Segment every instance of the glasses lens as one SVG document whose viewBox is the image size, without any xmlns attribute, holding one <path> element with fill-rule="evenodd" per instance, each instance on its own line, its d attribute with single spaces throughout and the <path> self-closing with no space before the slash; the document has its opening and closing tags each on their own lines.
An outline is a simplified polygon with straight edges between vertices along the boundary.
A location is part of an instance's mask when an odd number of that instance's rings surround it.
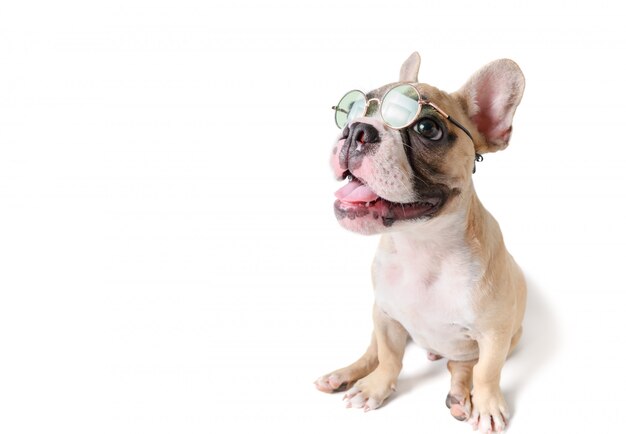
<svg viewBox="0 0 626 434">
<path fill-rule="evenodd" d="M 410 85 L 399 85 L 389 90 L 384 97 L 381 104 L 381 116 L 386 123 L 393 128 L 402 128 L 407 126 L 414 121 L 420 109 L 420 97 L 416 89 Z"/>
<path fill-rule="evenodd" d="M 338 127 L 343 129 L 352 119 L 365 115 L 366 98 L 362 91 L 354 90 L 349 92 L 340 100 L 335 109 L 335 120 Z"/>
</svg>

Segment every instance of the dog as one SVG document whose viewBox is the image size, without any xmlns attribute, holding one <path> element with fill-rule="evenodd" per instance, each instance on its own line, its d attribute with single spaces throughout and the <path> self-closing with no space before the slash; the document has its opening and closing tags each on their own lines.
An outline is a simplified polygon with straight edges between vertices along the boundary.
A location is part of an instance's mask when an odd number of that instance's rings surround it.
<svg viewBox="0 0 626 434">
<path fill-rule="evenodd" d="M 342 131 L 332 151 L 331 166 L 337 180 L 348 182 L 335 193 L 334 211 L 339 223 L 346 229 L 364 234 L 382 234 L 372 265 L 372 276 L 375 298 L 371 344 L 362 357 L 350 365 L 318 378 L 314 384 L 323 392 L 346 391 L 347 406 L 369 411 L 378 408 L 394 392 L 408 339 L 427 350 L 429 360 L 446 358 L 452 385 L 445 401 L 451 414 L 485 433 L 504 430 L 510 415 L 499 385 L 502 365 L 520 339 L 526 302 L 526 285 L 522 271 L 506 249 L 498 223 L 479 201 L 471 178 L 483 154 L 505 149 L 511 137 L 513 116 L 524 92 L 525 79 L 518 65 L 509 59 L 496 60 L 479 69 L 457 92 L 447 93 L 427 84 L 417 82 L 421 56 L 415 52 L 402 64 L 399 80 L 367 93 L 351 91 L 334 108 L 336 121 Z"/>
</svg>

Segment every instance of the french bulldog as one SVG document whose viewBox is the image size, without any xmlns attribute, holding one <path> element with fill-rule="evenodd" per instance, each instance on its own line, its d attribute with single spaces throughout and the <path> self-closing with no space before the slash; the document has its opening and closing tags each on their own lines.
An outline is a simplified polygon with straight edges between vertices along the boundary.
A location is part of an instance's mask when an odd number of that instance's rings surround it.
<svg viewBox="0 0 626 434">
<path fill-rule="evenodd" d="M 414 52 L 402 65 L 399 80 L 366 93 L 349 93 L 335 109 L 337 122 L 342 131 L 332 151 L 331 166 L 337 180 L 348 182 L 336 192 L 335 215 L 344 228 L 363 234 L 382 234 L 371 268 L 375 297 L 371 343 L 362 357 L 350 365 L 318 378 L 314 384 L 323 392 L 346 391 L 347 406 L 372 410 L 380 407 L 395 389 L 408 339 L 426 349 L 430 361 L 445 358 L 451 377 L 451 387 L 445 402 L 455 418 L 466 421 L 484 433 L 504 431 L 510 414 L 499 384 L 503 363 L 520 339 L 526 302 L 526 286 L 523 273 L 506 249 L 498 223 L 479 201 L 471 179 L 482 154 L 505 149 L 511 137 L 513 116 L 524 92 L 525 79 L 518 65 L 510 59 L 499 59 L 478 70 L 457 92 L 448 93 L 417 80 L 421 56 Z"/>
</svg>

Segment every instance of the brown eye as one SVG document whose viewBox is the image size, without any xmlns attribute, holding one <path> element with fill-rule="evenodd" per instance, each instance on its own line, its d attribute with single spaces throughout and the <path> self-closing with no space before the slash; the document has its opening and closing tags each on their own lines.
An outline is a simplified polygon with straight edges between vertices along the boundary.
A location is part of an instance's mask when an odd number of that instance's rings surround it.
<svg viewBox="0 0 626 434">
<path fill-rule="evenodd" d="M 436 141 L 441 139 L 443 135 L 443 132 L 439 125 L 433 120 L 428 118 L 423 118 L 418 121 L 413 128 L 419 134 L 425 138 L 432 141 Z"/>
</svg>

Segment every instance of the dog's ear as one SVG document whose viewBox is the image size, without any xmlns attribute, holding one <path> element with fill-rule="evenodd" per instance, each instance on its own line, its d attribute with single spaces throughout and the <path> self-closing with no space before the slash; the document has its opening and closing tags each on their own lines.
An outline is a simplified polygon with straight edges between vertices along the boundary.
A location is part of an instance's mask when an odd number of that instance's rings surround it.
<svg viewBox="0 0 626 434">
<path fill-rule="evenodd" d="M 517 107 L 522 97 L 525 85 L 525 80 L 520 68 L 514 61 L 507 59 L 500 59 L 488 64 L 474 74 L 468 81 L 456 94 L 464 103 L 470 118 L 486 141 L 476 140 L 477 153 L 492 152 L 505 149 L 508 145 L 512 130 L 512 120 Z"/>
<path fill-rule="evenodd" d="M 421 61 L 420 56 L 418 52 L 413 52 L 403 64 L 400 71 L 399 82 L 410 82 L 414 83 L 418 82 L 418 74 Z"/>
</svg>

